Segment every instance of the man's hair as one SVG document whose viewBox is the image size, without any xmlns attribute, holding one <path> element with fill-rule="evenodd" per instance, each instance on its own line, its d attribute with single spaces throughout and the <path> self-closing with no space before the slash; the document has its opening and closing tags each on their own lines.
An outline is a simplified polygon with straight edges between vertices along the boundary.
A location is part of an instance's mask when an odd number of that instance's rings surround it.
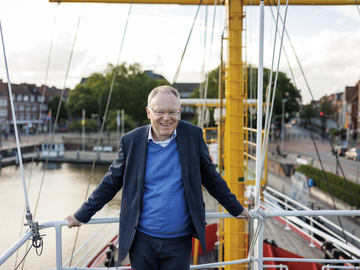
<svg viewBox="0 0 360 270">
<path fill-rule="evenodd" d="M 178 99 L 179 105 L 180 107 L 181 105 L 180 93 L 174 88 L 168 85 L 163 85 L 165 86 L 160 86 L 155 88 L 149 93 L 148 98 L 148 102 L 147 106 L 149 107 L 152 100 L 159 92 L 166 92 L 174 94 L 177 99 Z"/>
</svg>

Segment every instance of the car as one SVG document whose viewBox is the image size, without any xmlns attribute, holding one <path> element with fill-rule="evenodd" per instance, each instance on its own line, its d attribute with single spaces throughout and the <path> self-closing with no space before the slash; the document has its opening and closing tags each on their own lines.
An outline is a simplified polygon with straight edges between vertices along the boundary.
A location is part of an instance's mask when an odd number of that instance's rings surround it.
<svg viewBox="0 0 360 270">
<path fill-rule="evenodd" d="M 338 145 L 336 146 L 334 146 L 334 148 L 330 150 L 330 154 L 335 155 L 335 154 L 339 156 L 345 156 L 346 150 L 347 152 L 347 148 L 346 146 Z"/>
<path fill-rule="evenodd" d="M 355 161 L 357 160 L 357 156 L 358 156 L 356 149 L 357 150 L 356 148 L 353 148 L 349 149 L 349 150 L 345 152 L 345 158 L 348 159 L 353 159 Z"/>
</svg>

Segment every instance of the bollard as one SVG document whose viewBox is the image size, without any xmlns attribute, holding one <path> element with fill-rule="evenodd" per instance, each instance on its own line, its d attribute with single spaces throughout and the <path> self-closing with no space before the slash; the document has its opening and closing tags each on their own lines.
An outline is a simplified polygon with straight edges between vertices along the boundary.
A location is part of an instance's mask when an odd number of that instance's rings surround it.
<svg viewBox="0 0 360 270">
<path fill-rule="evenodd" d="M 79 161 L 80 157 L 80 151 L 81 150 L 77 149 L 77 158 Z"/>
</svg>

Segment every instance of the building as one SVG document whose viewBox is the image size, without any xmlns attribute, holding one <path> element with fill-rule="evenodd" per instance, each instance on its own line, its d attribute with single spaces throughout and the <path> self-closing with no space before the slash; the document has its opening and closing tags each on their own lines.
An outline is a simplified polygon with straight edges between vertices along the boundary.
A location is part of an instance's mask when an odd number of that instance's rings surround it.
<svg viewBox="0 0 360 270">
<path fill-rule="evenodd" d="M 50 88 L 46 86 L 37 87 L 35 84 L 29 84 L 24 83 L 20 84 L 11 84 L 12 99 L 14 106 L 14 110 L 16 117 L 16 121 L 19 127 L 19 130 L 34 131 L 38 129 L 43 132 L 46 117 L 48 113 L 48 103 L 55 94 L 61 94 L 62 90 L 54 87 Z M 14 121 L 13 121 L 11 105 L 9 94 L 8 84 L 0 80 L 0 125 L 2 130 L 6 133 L 13 132 L 13 127 Z M 69 89 L 65 89 L 63 100 L 66 100 L 68 95 Z"/>
</svg>

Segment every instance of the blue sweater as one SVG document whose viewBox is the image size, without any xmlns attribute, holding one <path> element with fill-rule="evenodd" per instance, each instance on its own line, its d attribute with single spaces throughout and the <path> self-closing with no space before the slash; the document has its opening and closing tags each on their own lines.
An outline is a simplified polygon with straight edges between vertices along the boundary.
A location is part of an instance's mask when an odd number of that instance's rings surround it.
<svg viewBox="0 0 360 270">
<path fill-rule="evenodd" d="M 137 229 L 142 232 L 155 237 L 166 238 L 173 238 L 188 235 L 192 233 L 192 224 L 183 186 L 181 169 L 176 139 L 174 139 L 165 148 L 150 141 L 148 147 L 144 188 L 139 221 Z"/>
</svg>

